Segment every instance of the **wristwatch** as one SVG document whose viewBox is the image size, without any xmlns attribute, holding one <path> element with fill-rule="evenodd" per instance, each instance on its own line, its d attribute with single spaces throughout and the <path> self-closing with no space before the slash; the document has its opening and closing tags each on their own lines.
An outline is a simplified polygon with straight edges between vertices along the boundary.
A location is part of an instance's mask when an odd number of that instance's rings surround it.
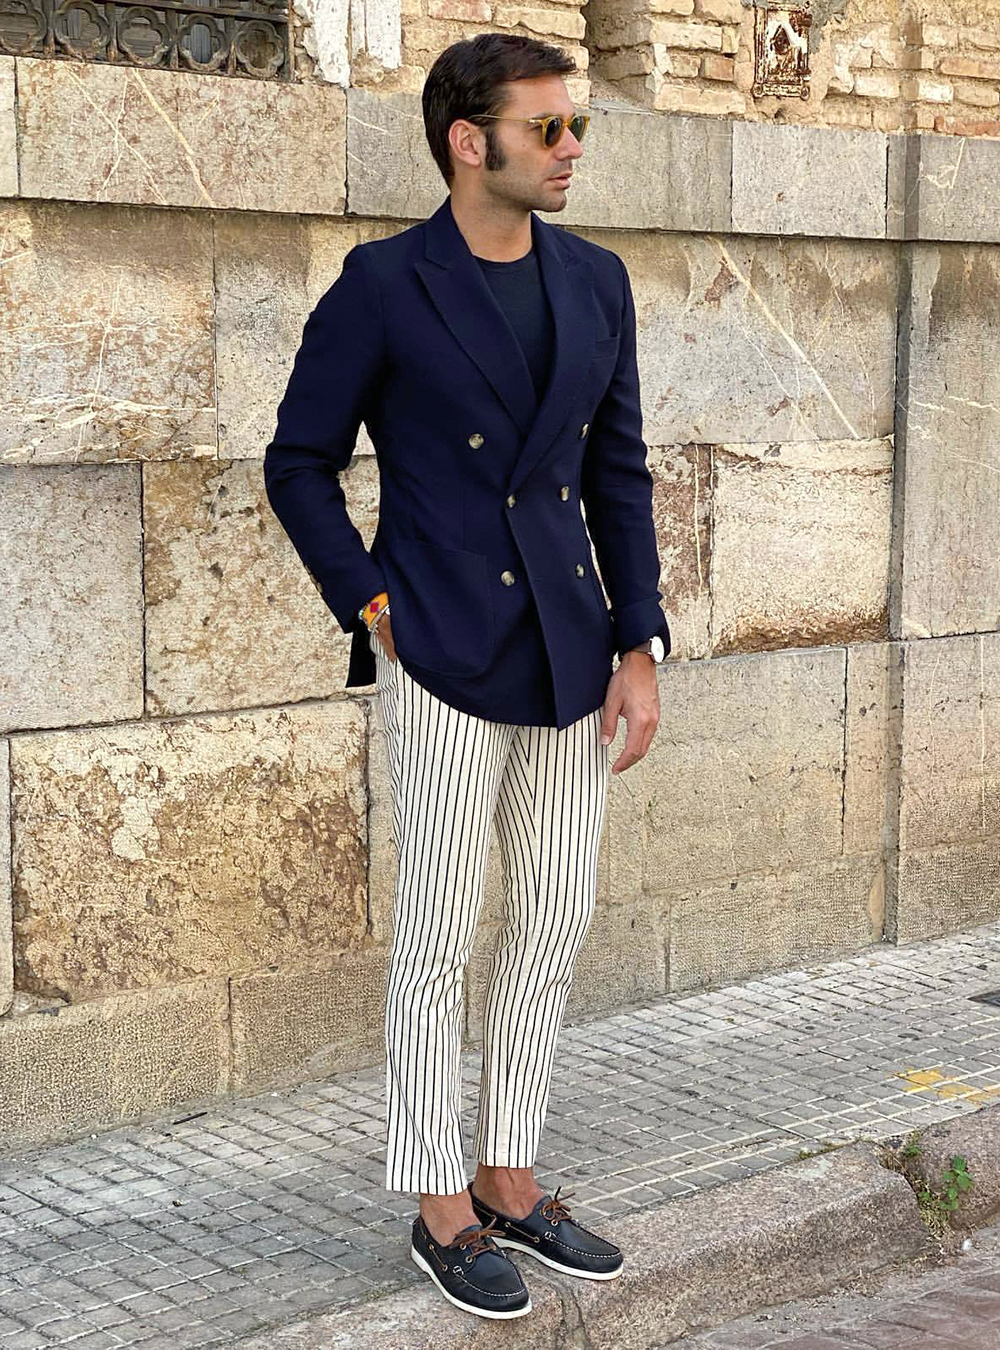
<svg viewBox="0 0 1000 1350">
<path fill-rule="evenodd" d="M 653 637 L 629 650 L 643 651 L 650 655 L 655 664 L 659 664 L 663 662 L 665 658 L 665 652 L 663 640 L 659 635 L 654 635 Z"/>
</svg>

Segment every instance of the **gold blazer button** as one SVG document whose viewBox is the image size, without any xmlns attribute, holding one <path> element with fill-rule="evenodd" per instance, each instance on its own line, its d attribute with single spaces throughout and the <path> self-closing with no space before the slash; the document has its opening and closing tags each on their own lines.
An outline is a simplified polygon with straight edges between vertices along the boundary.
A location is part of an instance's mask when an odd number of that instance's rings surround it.
<svg viewBox="0 0 1000 1350">
<path fill-rule="evenodd" d="M 469 444 L 474 448 L 478 448 L 482 446 L 484 442 L 484 439 L 482 435 L 478 433 L 474 433 L 469 436 Z"/>
</svg>

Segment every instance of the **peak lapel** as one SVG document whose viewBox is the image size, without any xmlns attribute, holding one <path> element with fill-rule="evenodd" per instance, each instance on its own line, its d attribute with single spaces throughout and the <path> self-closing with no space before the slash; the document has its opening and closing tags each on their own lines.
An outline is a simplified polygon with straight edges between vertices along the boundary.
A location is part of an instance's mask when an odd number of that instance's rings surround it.
<svg viewBox="0 0 1000 1350">
<path fill-rule="evenodd" d="M 425 224 L 425 257 L 414 264 L 443 320 L 486 377 L 515 422 L 524 440 L 508 485 L 513 491 L 539 463 L 565 420 L 567 410 L 587 372 L 593 352 L 595 327 L 591 264 L 567 250 L 555 228 L 531 213 L 532 239 L 554 323 L 555 346 L 548 383 L 537 407 L 534 386 L 520 345 L 452 215 L 450 194 Z"/>
</svg>

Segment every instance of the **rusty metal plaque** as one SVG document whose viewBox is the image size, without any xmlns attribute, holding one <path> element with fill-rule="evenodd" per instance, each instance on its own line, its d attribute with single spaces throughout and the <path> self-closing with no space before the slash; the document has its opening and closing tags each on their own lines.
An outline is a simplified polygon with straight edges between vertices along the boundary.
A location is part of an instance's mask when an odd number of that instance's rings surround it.
<svg viewBox="0 0 1000 1350">
<path fill-rule="evenodd" d="M 774 95 L 809 98 L 809 70 L 808 37 L 812 14 L 800 7 L 762 4 L 755 8 L 755 79 L 752 89 L 753 96 Z"/>
</svg>

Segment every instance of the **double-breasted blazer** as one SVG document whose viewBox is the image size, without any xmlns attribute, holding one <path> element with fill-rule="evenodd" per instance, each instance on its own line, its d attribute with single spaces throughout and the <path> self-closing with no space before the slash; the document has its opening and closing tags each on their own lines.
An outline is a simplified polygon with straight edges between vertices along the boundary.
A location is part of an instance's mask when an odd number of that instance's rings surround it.
<svg viewBox="0 0 1000 1350">
<path fill-rule="evenodd" d="M 530 215 L 532 239 L 554 323 L 554 349 L 548 383 L 538 400 L 520 344 L 453 217 L 450 195 L 429 219 L 389 237 L 355 245 L 307 319 L 262 467 L 268 500 L 342 630 L 353 634 L 346 687 L 375 682 L 375 660 L 358 610 L 382 589 L 388 593 L 396 656 L 413 678 L 455 706 L 493 720 L 564 727 L 603 704 L 614 656 L 658 633 L 669 651 L 670 631 L 660 603 L 660 571 L 639 399 L 634 303 L 627 270 L 616 253 Z M 379 517 L 370 550 L 349 517 L 338 475 L 349 464 L 362 420 L 375 447 L 379 476 Z"/>
</svg>

